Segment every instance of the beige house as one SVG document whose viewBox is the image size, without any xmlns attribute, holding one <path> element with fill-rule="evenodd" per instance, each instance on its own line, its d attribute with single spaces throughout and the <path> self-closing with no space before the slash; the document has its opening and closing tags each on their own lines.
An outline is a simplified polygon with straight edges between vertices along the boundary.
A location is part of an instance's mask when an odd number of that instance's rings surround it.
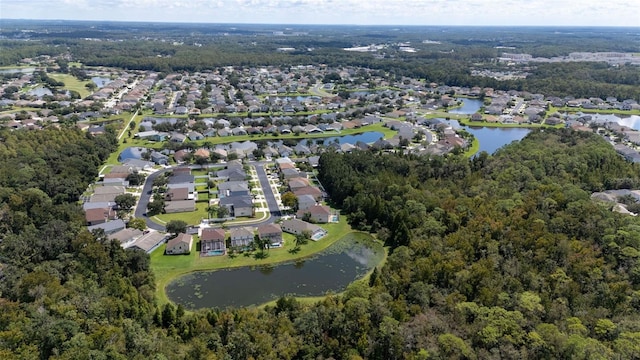
<svg viewBox="0 0 640 360">
<path fill-rule="evenodd" d="M 180 233 L 174 238 L 168 241 L 166 248 L 165 253 L 169 255 L 182 254 L 186 254 L 190 253 L 193 242 L 193 238 L 191 235 Z"/>
</svg>

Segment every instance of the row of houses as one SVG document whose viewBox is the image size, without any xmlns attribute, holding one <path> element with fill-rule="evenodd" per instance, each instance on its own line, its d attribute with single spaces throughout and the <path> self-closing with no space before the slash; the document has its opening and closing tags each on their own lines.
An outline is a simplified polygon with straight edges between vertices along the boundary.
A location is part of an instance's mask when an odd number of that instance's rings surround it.
<svg viewBox="0 0 640 360">
<path fill-rule="evenodd" d="M 226 254 L 228 248 L 241 249 L 247 249 L 251 247 L 256 238 L 271 248 L 276 248 L 284 246 L 283 232 L 299 235 L 309 236 L 312 240 L 316 241 L 326 235 L 327 231 L 317 225 L 297 219 L 283 220 L 282 225 L 276 224 L 264 224 L 255 228 L 245 227 L 232 228 L 228 233 L 222 228 L 213 228 L 209 227 L 201 229 L 199 234 L 201 243 L 200 252 L 202 256 L 209 256 L 222 255 Z"/>
<path fill-rule="evenodd" d="M 283 246 L 282 228 L 277 224 L 265 224 L 259 226 L 255 229 L 247 227 L 242 227 L 234 228 L 229 231 L 228 243 L 230 248 L 245 249 L 249 248 L 257 237 L 259 239 L 270 247 L 279 247 Z M 200 230 L 201 250 L 201 255 L 205 256 L 222 255 L 226 254 L 227 248 L 227 238 L 226 231 L 221 228 L 204 228 Z"/>
<path fill-rule="evenodd" d="M 120 165 L 111 167 L 110 172 L 101 177 L 101 181 L 94 183 L 93 188 L 93 194 L 84 198 L 83 207 L 87 227 L 89 231 L 98 230 L 103 230 L 105 234 L 109 235 L 124 229 L 126 225 L 124 220 L 118 218 L 117 211 L 116 197 L 126 193 L 126 188 L 129 184 L 127 178 L 140 169 L 131 165 Z"/>
<path fill-rule="evenodd" d="M 226 168 L 210 174 L 210 178 L 213 174 L 213 179 L 217 181 L 223 181 L 217 184 L 218 192 L 218 205 L 227 209 L 228 213 L 231 217 L 254 217 L 253 199 L 248 181 L 248 175 L 244 169 L 243 165 L 239 160 L 234 160 L 227 163 Z"/>
</svg>

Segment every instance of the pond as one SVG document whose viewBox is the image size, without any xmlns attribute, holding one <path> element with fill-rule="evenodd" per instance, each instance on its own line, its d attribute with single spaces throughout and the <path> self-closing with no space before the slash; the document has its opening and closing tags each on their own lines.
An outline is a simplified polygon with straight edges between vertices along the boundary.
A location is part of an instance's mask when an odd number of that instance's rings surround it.
<svg viewBox="0 0 640 360">
<path fill-rule="evenodd" d="M 22 73 L 33 73 L 36 69 L 32 67 L 28 67 L 26 68 L 12 68 L 4 69 L 0 70 L 0 74 Z"/>
<path fill-rule="evenodd" d="M 118 159 L 119 162 L 122 162 L 128 159 L 141 159 L 142 157 L 142 153 L 147 151 L 149 149 L 142 147 L 127 147 L 119 154 Z"/>
<path fill-rule="evenodd" d="M 374 242 L 368 234 L 353 233 L 347 235 L 315 256 L 294 262 L 256 267 L 246 267 L 213 271 L 200 271 L 180 277 L 169 284 L 165 290 L 170 300 L 189 309 L 237 307 L 259 305 L 286 296 L 297 296 L 304 297 L 317 296 L 344 291 L 350 283 L 362 277 L 380 263 L 384 256 L 384 250 L 381 244 Z M 287 251 L 283 249 L 273 249 L 269 251 Z"/>
<path fill-rule="evenodd" d="M 98 88 L 101 88 L 113 81 L 109 78 L 103 77 L 92 77 L 91 80 L 96 84 Z"/>
<path fill-rule="evenodd" d="M 479 111 L 483 105 L 483 101 L 478 99 L 462 98 L 458 98 L 459 101 L 463 101 L 462 106 L 454 109 L 449 110 L 448 112 L 454 114 L 473 114 Z"/>
<path fill-rule="evenodd" d="M 498 149 L 514 141 L 518 141 L 525 137 L 531 130 L 527 128 L 516 128 L 514 127 L 510 128 L 488 127 L 463 127 L 465 130 L 474 135 L 479 142 L 480 147 L 478 153 L 485 151 L 490 154 L 492 154 Z M 455 120 L 449 120 L 448 123 L 454 128 L 459 128 L 462 126 Z"/>
<path fill-rule="evenodd" d="M 40 97 L 47 95 L 51 96 L 52 95 L 53 95 L 52 91 L 50 89 L 43 87 L 38 87 L 31 90 L 26 94 L 30 95 Z"/>
<path fill-rule="evenodd" d="M 380 139 L 384 137 L 383 133 L 375 131 L 371 131 L 353 135 L 339 136 L 333 137 L 323 138 L 324 142 L 323 143 L 327 145 L 337 140 L 339 144 L 350 144 L 355 145 L 358 141 L 363 142 L 369 144 L 373 143 Z"/>
<path fill-rule="evenodd" d="M 632 115 L 632 116 L 621 118 L 616 121 L 621 125 L 626 126 L 636 130 L 640 130 L 640 116 L 636 115 Z"/>
</svg>

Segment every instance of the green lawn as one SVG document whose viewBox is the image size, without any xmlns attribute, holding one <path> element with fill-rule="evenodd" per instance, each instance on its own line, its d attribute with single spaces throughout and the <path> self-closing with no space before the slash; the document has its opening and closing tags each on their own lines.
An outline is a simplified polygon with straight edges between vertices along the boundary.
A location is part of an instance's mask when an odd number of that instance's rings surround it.
<svg viewBox="0 0 640 360">
<path fill-rule="evenodd" d="M 196 205 L 196 211 L 179 213 L 163 214 L 156 215 L 154 218 L 166 223 L 172 220 L 180 220 L 185 221 L 189 225 L 196 225 L 200 223 L 203 218 L 207 218 L 208 214 L 206 209 L 208 206 L 208 202 L 197 202 Z"/>
<path fill-rule="evenodd" d="M 208 175 L 209 171 L 208 169 L 192 169 L 191 172 L 192 175 L 197 176 L 203 176 Z"/>
<path fill-rule="evenodd" d="M 465 151 L 464 155 L 467 157 L 471 157 L 477 153 L 479 151 L 480 147 L 480 143 L 478 139 L 474 137 L 474 138 L 470 147 Z"/>
<path fill-rule="evenodd" d="M 287 251 L 295 246 L 289 237 L 285 237 L 285 247 L 277 249 L 272 249 L 268 251 L 269 256 L 265 259 L 256 259 L 252 256 L 246 257 L 242 255 L 233 258 L 226 256 L 201 257 L 197 251 L 195 242 L 193 251 L 188 255 L 180 255 L 174 256 L 164 255 L 165 245 L 163 245 L 151 254 L 151 267 L 156 279 L 156 297 L 161 306 L 169 301 L 165 292 L 166 286 L 174 279 L 182 275 L 195 271 L 212 270 L 236 267 L 272 264 L 303 258 L 319 252 L 353 231 L 346 221 L 345 217 L 341 217 L 341 222 L 336 224 L 325 224 L 321 226 L 329 231 L 328 235 L 316 242 L 310 241 L 301 247 L 301 251 L 296 254 L 292 254 Z"/>
<path fill-rule="evenodd" d="M 64 88 L 68 90 L 77 91 L 80 95 L 82 99 L 90 95 L 90 91 L 84 86 L 92 81 L 91 80 L 87 81 L 81 81 L 75 77 L 69 74 L 53 73 L 48 74 L 48 75 L 58 81 L 62 81 L 65 85 Z"/>
<path fill-rule="evenodd" d="M 205 192 L 206 193 L 198 193 L 198 197 L 197 201 L 201 201 L 206 202 L 209 200 L 209 194 Z"/>
</svg>

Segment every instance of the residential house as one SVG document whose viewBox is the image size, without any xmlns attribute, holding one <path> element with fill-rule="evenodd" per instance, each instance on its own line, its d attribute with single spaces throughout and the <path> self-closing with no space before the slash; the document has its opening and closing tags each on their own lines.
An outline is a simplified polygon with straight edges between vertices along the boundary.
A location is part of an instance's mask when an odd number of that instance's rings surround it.
<svg viewBox="0 0 640 360">
<path fill-rule="evenodd" d="M 128 248 L 141 250 L 147 252 L 145 253 L 150 253 L 162 245 L 166 239 L 166 235 L 155 231 L 151 231 L 146 234 L 144 234 L 126 247 Z"/>
<path fill-rule="evenodd" d="M 305 210 L 316 205 L 317 203 L 316 199 L 311 195 L 302 195 L 297 197 L 298 201 L 298 210 Z"/>
<path fill-rule="evenodd" d="M 293 234 L 298 235 L 308 234 L 312 240 L 316 241 L 328 233 L 325 230 L 318 226 L 298 219 L 290 219 L 288 220 L 284 220 L 281 225 L 282 231 Z"/>
<path fill-rule="evenodd" d="M 174 238 L 168 241 L 166 246 L 165 253 L 169 255 L 184 254 L 189 254 L 191 250 L 193 242 L 193 238 L 192 235 L 181 233 Z"/>
<path fill-rule="evenodd" d="M 188 200 L 182 200 L 170 201 L 166 203 L 164 209 L 166 213 L 170 213 L 187 212 L 195 211 L 196 209 L 195 199 L 190 199 Z"/>
<path fill-rule="evenodd" d="M 190 194 L 189 189 L 188 187 L 178 187 L 174 188 L 169 188 L 165 194 L 165 200 L 170 201 L 178 201 L 192 199 L 194 198 L 193 194 Z"/>
<path fill-rule="evenodd" d="M 85 212 L 85 217 L 87 226 L 91 226 L 105 223 L 109 220 L 112 220 L 116 218 L 116 212 L 111 208 L 99 208 L 87 209 Z"/>
<path fill-rule="evenodd" d="M 114 194 L 118 195 L 123 194 L 127 191 L 126 190 L 124 186 L 100 186 L 94 188 L 94 194 L 97 195 Z"/>
<path fill-rule="evenodd" d="M 94 225 L 88 226 L 88 230 L 91 231 L 100 229 L 103 230 L 106 235 L 112 234 L 126 228 L 124 221 L 120 219 L 116 219 L 116 220 L 109 221 L 102 223 Z"/>
<path fill-rule="evenodd" d="M 108 237 L 109 240 L 115 240 L 119 242 L 123 248 L 126 248 L 143 235 L 143 232 L 140 230 L 132 228 L 127 228 L 122 230 L 121 230 L 110 235 Z"/>
<path fill-rule="evenodd" d="M 204 228 L 200 234 L 201 244 L 201 252 L 202 256 L 219 255 L 223 255 L 226 253 L 225 234 L 224 229 L 218 228 Z"/>
<path fill-rule="evenodd" d="M 277 224 L 265 224 L 258 226 L 257 230 L 260 240 L 264 241 L 268 241 L 269 247 L 281 247 L 283 244 L 283 239 L 282 234 L 283 234 L 281 226 Z"/>
<path fill-rule="evenodd" d="M 246 180 L 247 176 L 246 172 L 241 169 L 234 168 L 230 169 L 226 169 L 216 172 L 216 177 L 219 178 L 223 179 L 226 181 L 242 181 Z"/>
<path fill-rule="evenodd" d="M 300 174 L 298 170 L 294 168 L 286 168 L 281 170 L 282 177 L 285 179 L 289 179 L 296 178 L 300 177 Z"/>
<path fill-rule="evenodd" d="M 252 199 L 251 195 L 236 195 L 234 196 L 228 196 L 220 199 L 219 205 L 224 207 L 228 210 L 230 215 L 234 217 L 254 217 L 254 211 Z"/>
<path fill-rule="evenodd" d="M 155 164 L 160 165 L 167 165 L 169 161 L 169 157 L 166 155 L 156 151 L 153 151 L 150 155 L 151 159 Z"/>
<path fill-rule="evenodd" d="M 120 194 L 113 193 L 109 193 L 111 194 L 95 194 L 90 197 L 90 202 L 115 202 L 115 198 Z M 117 184 L 120 185 L 120 183 Z"/>
<path fill-rule="evenodd" d="M 184 143 L 184 142 L 187 138 L 187 136 L 183 134 L 174 132 L 172 133 L 171 134 L 170 141 L 174 143 L 180 143 L 178 144 Z"/>
<path fill-rule="evenodd" d="M 254 239 L 254 233 L 251 229 L 244 227 L 234 228 L 230 231 L 230 243 L 231 247 L 236 248 L 246 248 L 250 246 Z"/>
<path fill-rule="evenodd" d="M 307 178 L 299 177 L 294 177 L 296 178 L 291 178 L 288 180 L 288 184 L 289 188 L 291 191 L 308 186 L 310 186 L 310 182 Z"/>
<path fill-rule="evenodd" d="M 202 140 L 204 139 L 204 135 L 196 131 L 190 131 L 186 136 L 192 141 Z"/>
<path fill-rule="evenodd" d="M 322 191 L 318 188 L 314 186 L 308 186 L 301 188 L 297 189 L 293 192 L 298 198 L 303 195 L 309 195 L 313 196 L 316 201 L 320 201 L 324 198 L 323 197 Z"/>
<path fill-rule="evenodd" d="M 221 198 L 233 196 L 246 195 L 250 195 L 249 187 L 247 181 L 230 181 L 218 184 L 218 189 L 219 197 Z"/>
<path fill-rule="evenodd" d="M 308 220 L 314 223 L 326 223 L 330 222 L 332 214 L 331 210 L 328 206 L 320 205 L 316 205 L 307 208 L 298 210 L 297 214 L 296 214 L 298 218 L 307 220 L 307 216 Z"/>
<path fill-rule="evenodd" d="M 174 170 L 174 172 L 172 176 L 168 178 L 168 183 L 171 184 L 180 184 L 184 183 L 186 184 L 190 183 L 194 183 L 195 179 L 194 175 L 178 173 Z"/>
</svg>

